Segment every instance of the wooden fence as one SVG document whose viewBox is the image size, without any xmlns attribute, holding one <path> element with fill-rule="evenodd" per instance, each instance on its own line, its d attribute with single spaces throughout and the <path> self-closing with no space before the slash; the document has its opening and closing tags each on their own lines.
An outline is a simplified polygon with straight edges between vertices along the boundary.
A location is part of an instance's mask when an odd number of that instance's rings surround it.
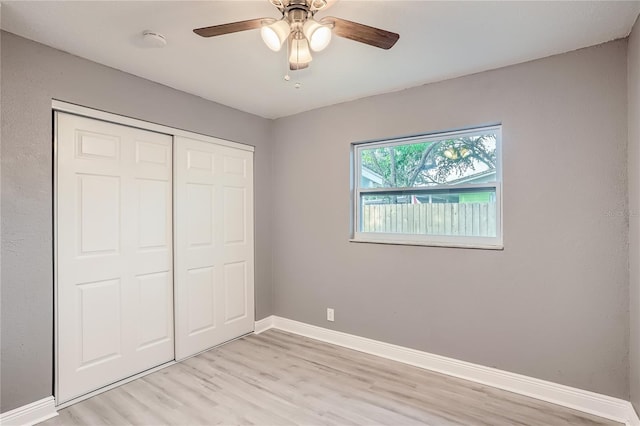
<svg viewBox="0 0 640 426">
<path fill-rule="evenodd" d="M 496 236 L 496 206 L 494 202 L 488 203 L 459 203 L 408 204 L 362 205 L 362 232 L 399 233 L 437 235 L 444 235 L 485 236 L 492 237 Z"/>
</svg>

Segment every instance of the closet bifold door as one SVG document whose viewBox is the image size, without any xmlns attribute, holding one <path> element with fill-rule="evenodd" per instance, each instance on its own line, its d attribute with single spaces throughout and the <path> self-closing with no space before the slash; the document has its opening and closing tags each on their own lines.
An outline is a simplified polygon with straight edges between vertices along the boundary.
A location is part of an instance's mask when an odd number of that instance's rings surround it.
<svg viewBox="0 0 640 426">
<path fill-rule="evenodd" d="M 175 239 L 175 307 L 176 359 L 180 360 L 250 332 L 254 330 L 254 256 L 253 213 L 253 153 L 244 150 L 176 136 L 174 149 Z"/>
<path fill-rule="evenodd" d="M 56 145 L 55 190 L 56 305 L 56 397 L 59 404 L 174 359 L 172 231 L 172 136 L 63 113 L 55 112 Z"/>
</svg>

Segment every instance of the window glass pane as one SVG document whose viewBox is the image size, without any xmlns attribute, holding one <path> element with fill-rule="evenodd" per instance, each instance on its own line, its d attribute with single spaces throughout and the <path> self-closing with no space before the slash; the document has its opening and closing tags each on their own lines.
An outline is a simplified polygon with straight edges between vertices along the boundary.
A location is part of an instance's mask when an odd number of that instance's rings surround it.
<svg viewBox="0 0 640 426">
<path fill-rule="evenodd" d="M 414 141 L 406 144 L 360 149 L 360 188 L 380 188 L 421 187 L 446 184 L 451 185 L 466 183 L 487 183 L 496 181 L 496 147 L 497 135 L 495 130 L 491 129 L 484 133 L 472 135 L 460 135 L 427 142 Z"/>
<path fill-rule="evenodd" d="M 390 193 L 361 194 L 360 232 L 450 236 L 489 237 L 497 237 L 497 209 L 495 188 L 453 189 L 449 190 L 409 191 Z"/>
</svg>

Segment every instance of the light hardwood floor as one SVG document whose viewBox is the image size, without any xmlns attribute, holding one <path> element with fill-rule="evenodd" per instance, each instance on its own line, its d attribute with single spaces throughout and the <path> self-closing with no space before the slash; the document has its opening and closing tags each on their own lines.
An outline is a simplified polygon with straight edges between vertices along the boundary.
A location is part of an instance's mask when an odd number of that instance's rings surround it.
<svg viewBox="0 0 640 426">
<path fill-rule="evenodd" d="M 57 425 L 212 425 L 216 424 L 301 425 L 471 425 L 618 425 L 607 420 L 523 396 L 425 370 L 280 331 L 270 330 L 259 335 L 250 335 L 61 410 L 59 416 L 41 424 L 50 426 Z"/>
</svg>

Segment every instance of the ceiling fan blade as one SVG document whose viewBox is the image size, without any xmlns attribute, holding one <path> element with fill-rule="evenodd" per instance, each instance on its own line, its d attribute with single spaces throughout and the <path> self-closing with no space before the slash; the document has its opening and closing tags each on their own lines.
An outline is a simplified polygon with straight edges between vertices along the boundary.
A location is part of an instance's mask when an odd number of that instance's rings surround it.
<svg viewBox="0 0 640 426">
<path fill-rule="evenodd" d="M 203 37 L 210 37 L 222 35 L 237 32 L 260 28 L 262 24 L 267 18 L 260 18 L 256 19 L 242 21 L 194 29 L 193 32 Z"/>
<path fill-rule="evenodd" d="M 399 34 L 358 23 L 335 17 L 326 17 L 321 20 L 322 23 L 333 23 L 333 32 L 335 35 L 383 49 L 391 49 L 399 38 Z"/>
</svg>

